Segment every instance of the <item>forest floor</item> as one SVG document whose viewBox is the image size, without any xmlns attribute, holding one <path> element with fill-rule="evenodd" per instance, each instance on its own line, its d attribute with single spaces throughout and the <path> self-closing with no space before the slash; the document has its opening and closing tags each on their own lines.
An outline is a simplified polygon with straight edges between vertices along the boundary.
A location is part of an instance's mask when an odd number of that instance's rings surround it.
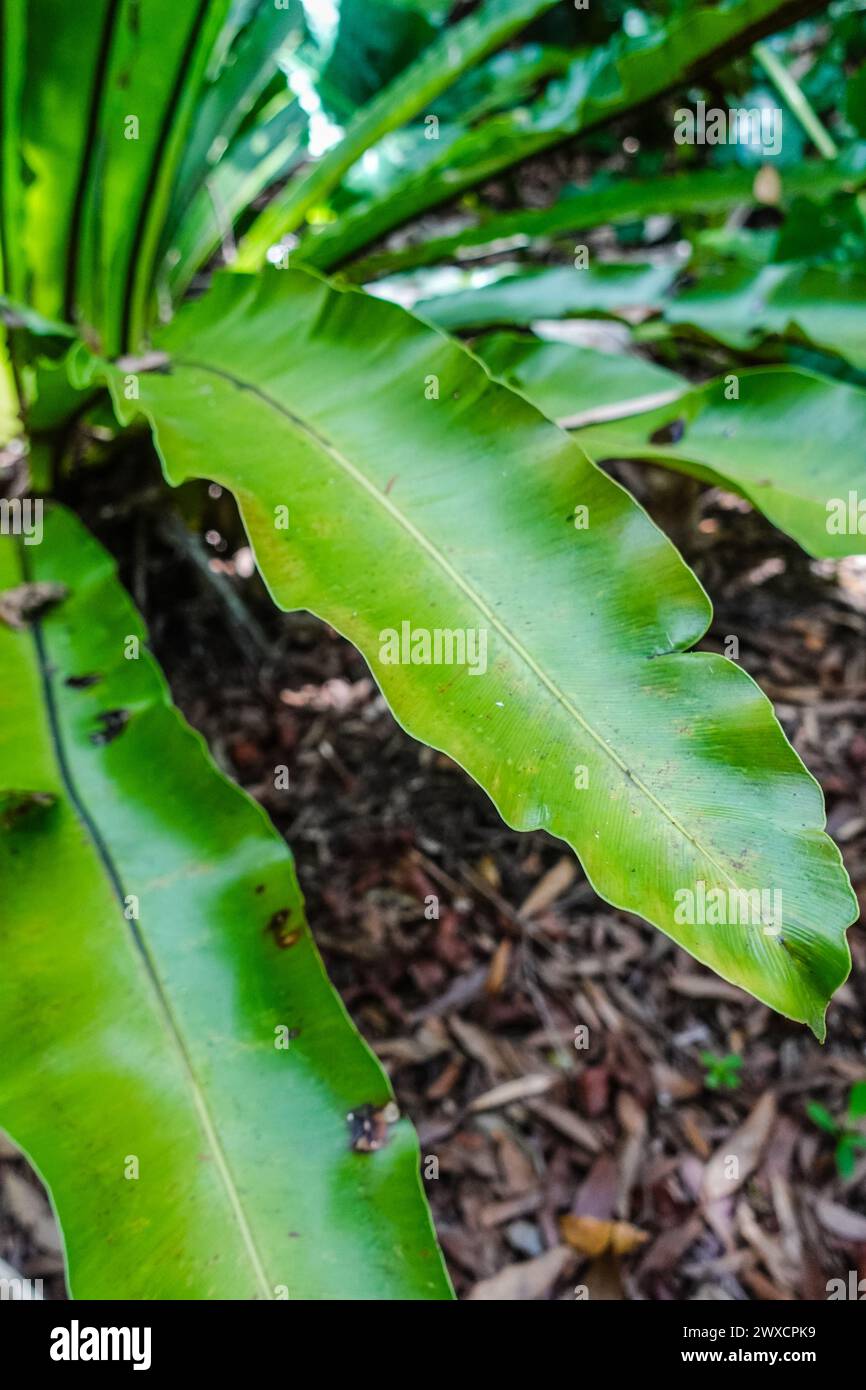
<svg viewBox="0 0 866 1390">
<path fill-rule="evenodd" d="M 834 1140 L 806 1114 L 811 1101 L 842 1121 L 852 1083 L 866 1077 L 866 940 L 859 925 L 849 932 L 854 971 L 830 1007 L 826 1046 L 698 965 L 653 928 L 597 899 L 568 848 L 543 833 L 517 834 L 504 826 L 484 793 L 451 760 L 414 742 L 396 725 L 361 658 L 345 641 L 311 617 L 274 613 L 236 540 L 227 497 L 210 498 L 209 541 L 188 535 L 143 504 L 133 513 L 93 502 L 85 516 L 119 558 L 179 704 L 226 770 L 264 804 L 294 851 L 311 924 L 331 975 L 357 1024 L 391 1074 L 398 1102 L 419 1129 L 428 1196 L 459 1297 L 512 1299 L 595 1297 L 614 1299 L 824 1299 L 832 1280 L 866 1277 L 866 1151 L 846 1178 L 836 1170 Z M 677 542 L 714 600 L 715 621 L 702 647 L 722 652 L 731 635 L 739 639 L 739 661 L 772 698 L 786 732 L 825 791 L 829 821 L 863 905 L 866 895 L 866 567 L 814 563 L 737 499 L 644 470 L 619 471 Z M 60 1241 L 41 1187 L 21 1156 L 0 1136 L 0 1259 L 25 1276 L 44 1279 L 46 1297 L 64 1297 Z M 277 764 L 290 769 L 289 791 L 273 790 Z M 738 1181 L 725 1171 L 731 1152 L 741 1159 Z"/>
</svg>

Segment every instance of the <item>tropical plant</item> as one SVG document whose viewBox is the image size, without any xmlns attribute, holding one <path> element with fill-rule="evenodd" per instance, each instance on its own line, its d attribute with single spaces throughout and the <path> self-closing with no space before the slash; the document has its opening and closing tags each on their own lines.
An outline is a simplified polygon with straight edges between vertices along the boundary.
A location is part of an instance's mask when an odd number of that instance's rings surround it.
<svg viewBox="0 0 866 1390">
<path fill-rule="evenodd" d="M 850 1178 L 854 1173 L 858 1153 L 866 1148 L 866 1135 L 862 1131 L 862 1122 L 866 1116 L 866 1081 L 859 1081 L 852 1086 L 844 1119 L 840 1121 L 836 1120 L 826 1107 L 815 1101 L 808 1102 L 806 1108 L 809 1117 L 817 1127 L 835 1139 L 834 1157 L 838 1173 L 844 1179 Z"/>
<path fill-rule="evenodd" d="M 549 209 L 499 211 L 473 190 L 532 156 L 689 93 L 710 72 L 738 91 L 754 44 L 823 8 L 806 0 L 748 0 L 647 7 L 638 32 L 614 4 L 592 17 L 545 0 L 484 0 L 451 19 L 447 0 L 376 0 L 376 41 L 364 18 L 371 0 L 342 0 L 337 32 L 323 36 L 319 7 L 293 0 L 2 1 L 0 241 L 4 314 L 0 407 L 5 483 L 0 544 L 0 865 L 0 1119 L 45 1177 L 64 1228 L 71 1291 L 78 1297 L 450 1297 L 421 1187 L 417 1138 L 327 980 L 307 926 L 289 852 L 260 809 L 226 779 L 175 708 L 111 559 L 66 505 L 76 473 L 114 460 L 149 428 L 168 485 L 204 478 L 235 496 L 263 579 L 279 607 L 309 609 L 358 646 L 407 733 L 447 753 L 484 787 L 510 826 L 545 829 L 572 845 L 599 895 L 653 923 L 722 976 L 824 1038 L 827 1003 L 850 969 L 845 932 L 857 909 L 838 851 L 824 832 L 823 800 L 759 689 L 736 663 L 693 648 L 710 622 L 709 599 L 672 544 L 594 458 L 645 457 L 739 492 L 819 557 L 861 551 L 863 527 L 826 528 L 826 502 L 856 490 L 864 417 L 863 280 L 855 210 L 865 176 L 856 92 L 833 153 L 768 178 L 758 165 L 661 168 L 567 192 Z M 695 210 L 705 221 L 689 268 L 668 254 L 562 266 L 541 260 L 584 229 Z M 835 209 L 820 257 L 797 243 L 792 221 L 726 238 L 717 214 L 750 204 Z M 619 354 L 510 332 L 461 343 L 454 333 L 569 316 L 608 316 L 621 332 Z M 794 79 L 792 128 L 830 136 Z M 421 215 L 464 194 L 459 233 Z M 677 368 L 681 344 L 715 378 L 697 386 Z M 494 249 L 481 286 L 461 257 Z M 503 237 L 517 238 L 518 259 L 499 265 Z M 776 81 L 785 84 L 784 42 L 773 48 Z M 447 670 L 434 663 L 438 641 L 452 649 Z M 852 38 L 844 73 L 862 58 Z"/>
<path fill-rule="evenodd" d="M 741 1072 L 743 1064 L 743 1058 L 737 1054 L 718 1055 L 708 1051 L 702 1051 L 700 1055 L 701 1062 L 705 1069 L 705 1086 L 710 1090 L 738 1089 L 741 1083 Z"/>
</svg>

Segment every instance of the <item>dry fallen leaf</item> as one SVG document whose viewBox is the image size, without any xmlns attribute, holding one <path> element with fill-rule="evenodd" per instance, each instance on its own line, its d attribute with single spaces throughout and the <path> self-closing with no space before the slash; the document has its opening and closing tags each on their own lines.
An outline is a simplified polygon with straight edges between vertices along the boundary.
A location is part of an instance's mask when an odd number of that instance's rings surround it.
<svg viewBox="0 0 866 1390">
<path fill-rule="evenodd" d="M 563 894 L 575 879 L 577 871 L 576 861 L 571 857 L 563 855 L 551 869 L 546 872 L 519 907 L 518 912 L 521 917 L 529 918 L 550 906 Z"/>
<path fill-rule="evenodd" d="M 628 1091 L 621 1090 L 617 1096 L 616 1111 L 626 1137 L 619 1156 L 619 1173 L 616 1211 L 620 1217 L 625 1217 L 630 1207 L 632 1193 L 638 1181 L 643 1158 L 647 1124 L 646 1111 Z"/>
<path fill-rule="evenodd" d="M 620 1263 L 612 1253 L 607 1252 L 594 1260 L 587 1269 L 581 1271 L 580 1280 L 575 1296 L 593 1303 L 604 1301 L 622 1301 L 625 1297 L 625 1291 L 623 1286 Z"/>
<path fill-rule="evenodd" d="M 0 1281 L 4 1281 L 4 1299 L 8 1298 L 11 1301 L 20 1301 L 25 1298 L 29 1301 L 43 1299 L 40 1281 L 27 1281 L 19 1271 L 0 1258 Z"/>
<path fill-rule="evenodd" d="M 496 995 L 501 992 L 507 978 L 512 948 L 510 940 L 503 938 L 499 943 L 490 964 L 490 968 L 485 985 L 485 992 L 490 995 Z"/>
<path fill-rule="evenodd" d="M 0 1130 L 0 1159 L 19 1157 L 20 1152 L 17 1147 L 3 1130 Z"/>
<path fill-rule="evenodd" d="M 501 885 L 501 878 L 499 869 L 494 858 L 489 853 L 482 856 L 477 865 L 477 872 L 480 877 L 492 887 L 498 890 Z"/>
<path fill-rule="evenodd" d="M 691 1099 L 700 1093 L 702 1089 L 701 1083 L 695 1079 L 687 1076 L 662 1062 L 653 1063 L 651 1070 L 658 1097 L 663 1101 L 668 1097 L 674 1100 L 680 1100 Z"/>
<path fill-rule="evenodd" d="M 560 1245 L 554 1247 L 536 1258 L 507 1265 L 496 1274 L 477 1283 L 469 1292 L 468 1299 L 475 1301 L 528 1301 L 548 1296 L 557 1279 L 575 1258 L 568 1246 Z"/>
<path fill-rule="evenodd" d="M 733 1003 L 742 1004 L 744 999 L 743 991 L 708 973 L 700 975 L 684 970 L 673 972 L 668 979 L 669 987 L 679 994 L 696 999 L 717 999 L 728 1000 Z"/>
<path fill-rule="evenodd" d="M 702 1225 L 700 1217 L 694 1213 L 682 1224 L 667 1227 L 657 1238 L 640 1262 L 639 1273 L 641 1277 L 654 1272 L 671 1272 L 677 1269 L 689 1249 L 702 1234 Z"/>
<path fill-rule="evenodd" d="M 584 1254 L 596 1256 L 608 1251 L 619 1256 L 630 1254 L 649 1240 L 648 1234 L 627 1221 L 604 1220 L 593 1217 L 568 1214 L 560 1219 L 560 1228 L 563 1236 L 569 1245 Z"/>
<path fill-rule="evenodd" d="M 782 181 L 777 170 L 770 165 L 765 164 L 757 171 L 753 184 L 753 193 L 756 201 L 765 205 L 776 206 L 781 202 L 782 192 Z"/>
<path fill-rule="evenodd" d="M 310 708 L 319 712 L 334 711 L 344 713 L 367 702 L 374 689 L 372 681 L 365 677 L 353 683 L 339 678 L 333 678 L 324 681 L 321 685 L 306 684 L 299 690 L 283 689 L 280 693 L 280 701 L 291 708 Z"/>
<path fill-rule="evenodd" d="M 687 1107 L 678 1112 L 678 1119 L 685 1138 L 697 1155 L 704 1161 L 709 1160 L 712 1152 L 711 1147 L 700 1126 L 699 1115 Z"/>
<path fill-rule="evenodd" d="M 866 1216 L 823 1198 L 815 1203 L 815 1211 L 823 1227 L 831 1234 L 845 1243 L 856 1244 L 866 1241 Z"/>
<path fill-rule="evenodd" d="M 740 1199 L 736 1213 L 737 1229 L 764 1265 L 772 1278 L 773 1285 L 778 1291 L 774 1297 L 789 1297 L 796 1286 L 798 1267 L 788 1262 L 781 1238 L 773 1235 L 763 1229 L 750 1205 L 745 1199 Z"/>
<path fill-rule="evenodd" d="M 552 1102 L 537 1100 L 531 1100 L 528 1104 L 528 1108 L 537 1114 L 556 1130 L 574 1143 L 594 1154 L 598 1154 L 602 1146 L 598 1133 L 590 1124 L 565 1107 Z"/>
<path fill-rule="evenodd" d="M 556 1076 L 539 1073 L 533 1073 L 526 1076 L 502 1083 L 473 1100 L 467 1109 L 472 1113 L 501 1107 L 542 1094 L 557 1084 Z"/>
<path fill-rule="evenodd" d="M 44 1194 L 36 1184 L 19 1175 L 14 1169 L 9 1168 L 5 1172 L 3 1180 L 3 1196 L 7 1210 L 29 1234 L 34 1243 L 39 1249 L 55 1253 L 62 1253 L 63 1247 L 61 1236 Z"/>
<path fill-rule="evenodd" d="M 724 1139 L 705 1168 L 702 1185 L 703 1202 L 711 1203 L 738 1190 L 755 1169 L 774 1122 L 776 1114 L 776 1102 L 773 1093 L 768 1091 L 759 1100 L 740 1127 Z"/>
</svg>

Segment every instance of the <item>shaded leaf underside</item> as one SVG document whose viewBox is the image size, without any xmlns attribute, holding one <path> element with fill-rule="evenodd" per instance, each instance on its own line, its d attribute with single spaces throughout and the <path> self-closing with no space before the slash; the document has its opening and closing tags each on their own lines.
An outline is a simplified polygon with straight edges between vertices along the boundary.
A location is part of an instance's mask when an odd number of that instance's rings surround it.
<svg viewBox="0 0 866 1390">
<path fill-rule="evenodd" d="M 866 432 L 866 391 L 798 369 L 782 367 L 746 369 L 690 389 L 688 381 L 639 357 L 602 353 L 565 344 L 501 333 L 488 335 L 472 346 L 494 373 L 565 427 L 577 427 L 574 437 L 593 459 L 630 458 L 660 462 L 714 485 L 736 489 L 815 557 L 838 557 L 866 552 L 866 515 L 860 516 L 856 505 L 866 478 L 861 445 Z"/>
<path fill-rule="evenodd" d="M 722 378 L 686 393 L 676 402 L 648 412 L 578 431 L 576 437 L 592 458 L 637 458 L 660 462 L 720 486 L 732 485 L 780 528 L 792 536 L 814 557 L 837 557 L 866 553 L 866 518 L 855 507 L 866 481 L 862 442 L 866 434 L 866 392 L 797 369 L 769 368 L 737 373 L 738 397 L 731 398 L 730 378 Z M 855 497 L 854 515 L 848 498 Z"/>
</svg>

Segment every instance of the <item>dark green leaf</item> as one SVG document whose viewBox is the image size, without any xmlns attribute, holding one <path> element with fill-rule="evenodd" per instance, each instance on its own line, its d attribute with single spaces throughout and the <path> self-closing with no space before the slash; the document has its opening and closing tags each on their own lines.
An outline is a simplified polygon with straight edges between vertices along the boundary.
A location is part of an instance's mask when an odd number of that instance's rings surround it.
<svg viewBox="0 0 866 1390">
<path fill-rule="evenodd" d="M 827 1133 L 835 1135 L 839 1133 L 839 1126 L 830 1113 L 824 1106 L 817 1102 L 809 1101 L 806 1106 L 806 1111 L 814 1124 Z"/>
<path fill-rule="evenodd" d="M 482 360 L 493 375 L 526 396 L 550 418 L 568 429 L 591 418 L 601 418 L 647 410 L 686 391 L 689 383 L 683 378 L 637 355 L 605 352 L 561 342 L 552 342 L 506 333 L 494 333 L 473 342 L 472 352 Z"/>
<path fill-rule="evenodd" d="M 484 0 L 480 7 L 432 41 L 417 60 L 356 114 L 340 143 L 285 188 L 257 218 L 239 246 L 239 269 L 256 269 L 263 264 L 269 247 L 297 228 L 309 210 L 326 197 L 350 167 L 371 145 L 427 108 L 436 96 L 471 66 L 503 44 L 558 0 Z"/>
<path fill-rule="evenodd" d="M 776 0 L 736 0 L 723 6 L 693 4 L 652 32 L 635 37 L 619 34 L 607 45 L 580 51 L 563 79 L 551 82 L 538 101 L 487 120 L 450 145 L 437 164 L 405 179 L 381 199 L 360 207 L 337 226 L 323 229 L 320 238 L 312 234 L 302 243 L 302 258 L 326 270 L 338 266 L 362 248 L 431 207 L 453 200 L 457 195 L 542 150 L 589 131 L 687 81 L 764 34 L 784 25 L 793 12 L 819 7 Z M 249 258 L 246 269 L 256 264 Z"/>
<path fill-rule="evenodd" d="M 578 440 L 593 459 L 638 458 L 664 463 L 718 486 L 732 486 L 815 557 L 833 557 L 866 553 L 866 473 L 862 442 L 866 435 L 866 391 L 790 367 L 739 371 L 683 394 L 674 404 L 580 430 Z"/>
<path fill-rule="evenodd" d="M 609 223 L 615 224 L 662 214 L 707 216 L 756 200 L 754 171 L 732 168 L 721 170 L 713 168 L 654 178 L 598 180 L 585 189 L 567 191 L 551 208 L 519 210 L 488 217 L 483 221 L 448 236 L 414 242 L 398 250 L 381 252 L 345 266 L 344 275 L 360 284 L 394 272 L 434 264 L 455 257 L 464 260 L 510 246 L 527 246 L 536 238 L 556 237 Z M 857 189 L 866 179 L 866 171 L 842 160 L 833 164 L 815 161 L 785 172 L 780 184 L 783 202 L 807 195 L 817 199 L 845 186 Z M 342 235 L 340 226 L 306 237 L 297 256 L 309 264 L 326 266 L 332 262 L 327 247 Z"/>
<path fill-rule="evenodd" d="M 848 1117 L 850 1121 L 855 1122 L 866 1116 L 866 1080 L 853 1083 L 849 1098 L 848 1109 Z"/>
<path fill-rule="evenodd" d="M 538 320 L 598 313 L 616 313 L 642 306 L 655 306 L 662 301 L 676 278 L 677 267 L 661 265 L 593 263 L 584 268 L 560 267 L 503 277 L 481 288 L 471 289 L 420 301 L 415 308 L 419 315 L 447 331 L 463 331 L 503 324 L 527 326 Z"/>
</svg>

